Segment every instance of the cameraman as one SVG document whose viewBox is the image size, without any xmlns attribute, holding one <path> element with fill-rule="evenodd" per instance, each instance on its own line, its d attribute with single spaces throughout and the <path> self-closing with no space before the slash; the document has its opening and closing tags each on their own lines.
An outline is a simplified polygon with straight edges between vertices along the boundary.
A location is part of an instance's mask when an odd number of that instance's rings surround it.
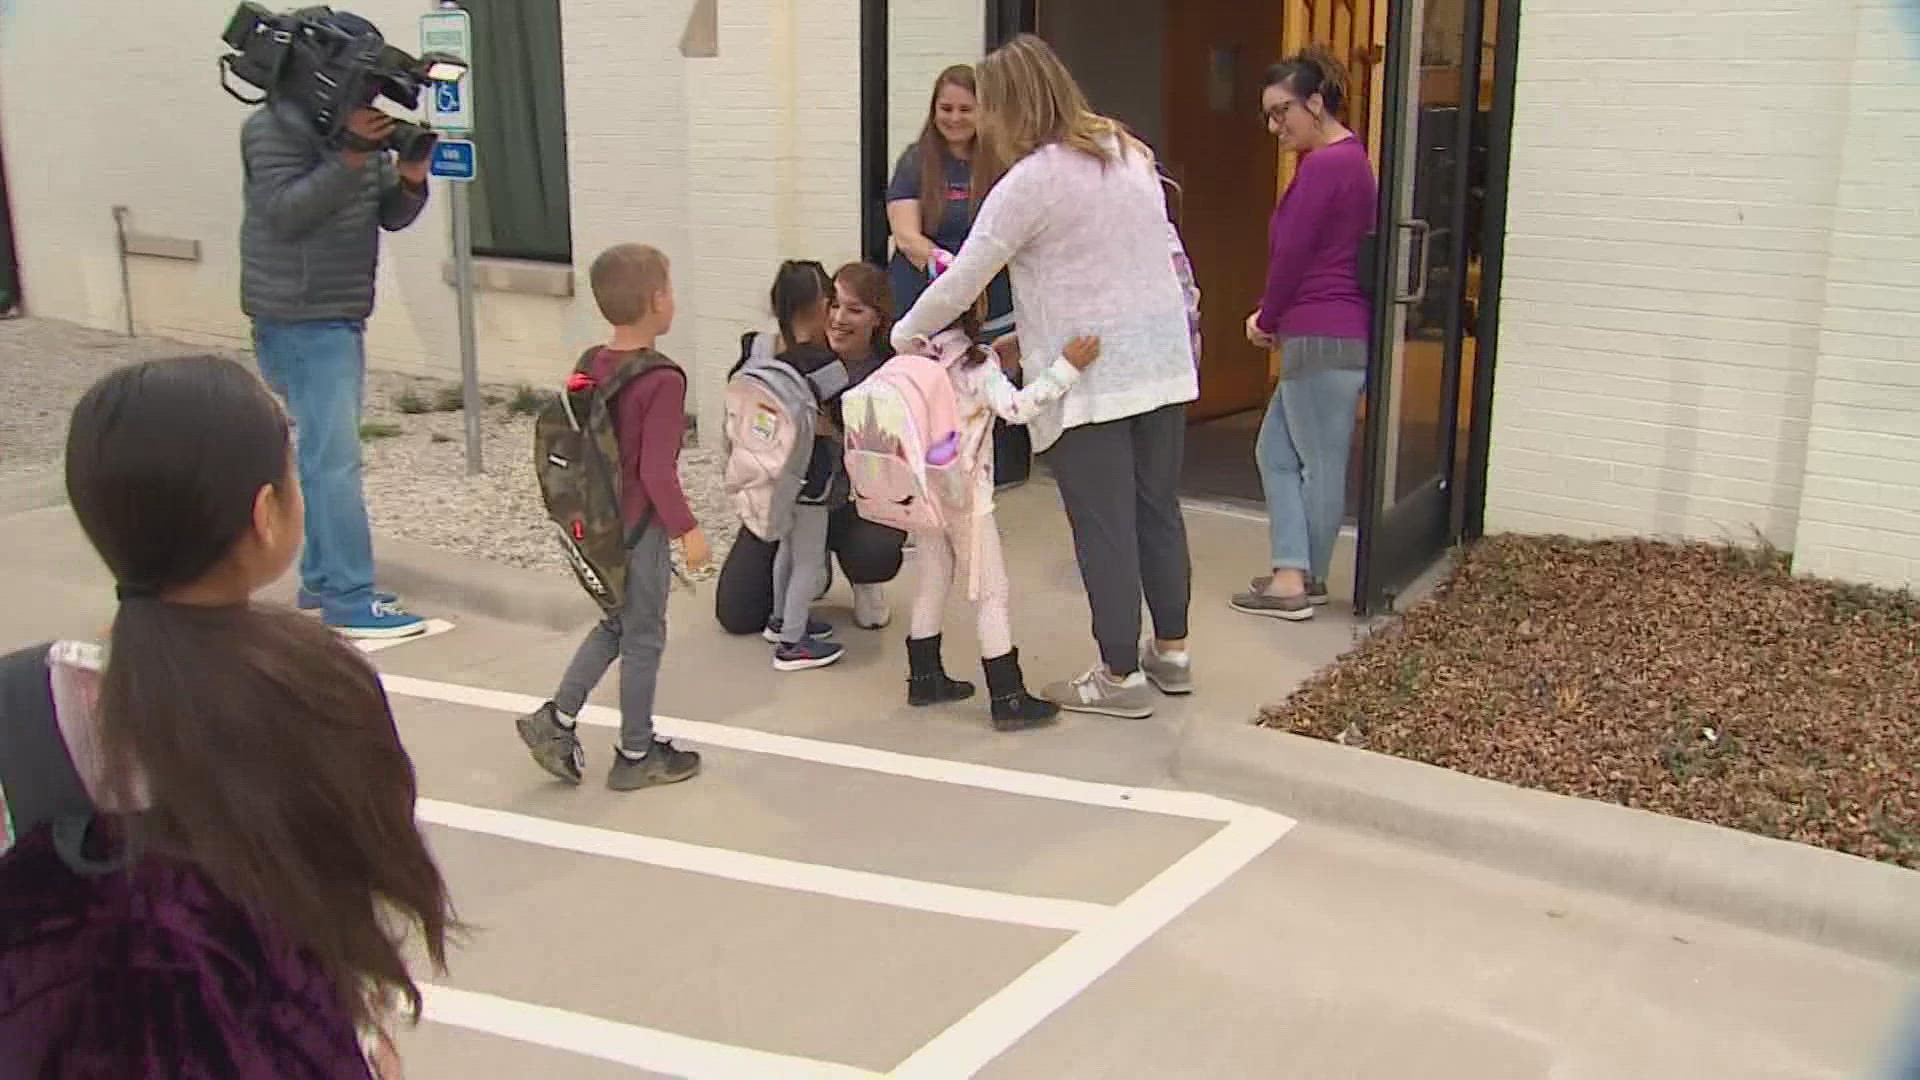
<svg viewBox="0 0 1920 1080">
<path fill-rule="evenodd" d="M 362 485 L 360 432 L 365 366 L 364 330 L 373 307 L 381 230 L 398 231 L 415 222 L 427 202 L 428 162 L 399 163 L 385 147 L 394 121 L 377 109 L 362 107 L 351 116 L 339 146 L 328 144 L 300 104 L 276 94 L 245 123 L 242 134 L 245 210 L 241 234 L 243 311 L 252 319 L 255 350 L 262 375 L 285 401 L 296 432 L 296 456 L 306 504 L 305 543 L 300 562 L 300 608 L 319 611 L 327 624 L 349 638 L 398 638 L 423 633 L 424 621 L 401 608 L 393 595 L 376 591 L 371 538 Z M 354 15 L 330 17 L 351 33 L 373 32 L 372 26 Z"/>
</svg>

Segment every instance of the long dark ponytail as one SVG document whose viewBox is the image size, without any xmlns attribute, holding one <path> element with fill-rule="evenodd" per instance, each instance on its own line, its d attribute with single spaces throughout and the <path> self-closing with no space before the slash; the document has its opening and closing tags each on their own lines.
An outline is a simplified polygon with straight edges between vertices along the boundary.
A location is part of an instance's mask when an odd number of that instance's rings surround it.
<svg viewBox="0 0 1920 1080">
<path fill-rule="evenodd" d="M 127 810 L 125 840 L 143 854 L 178 858 L 198 868 L 222 893 L 310 952 L 333 981 L 343 1005 L 357 1022 L 376 1021 L 393 995 L 403 996 L 417 1017 L 422 1000 L 387 918 L 417 927 L 435 968 L 444 968 L 448 931 L 458 928 L 442 879 L 415 824 L 416 779 L 377 676 L 361 655 L 315 621 L 254 605 L 194 606 L 164 599 L 216 571 L 246 534 L 263 487 L 292 498 L 288 423 L 258 378 L 231 360 L 200 355 L 123 367 L 94 384 L 73 411 L 65 459 L 69 498 L 82 527 L 119 583 L 123 601 L 113 624 L 98 713 L 106 805 Z"/>
</svg>

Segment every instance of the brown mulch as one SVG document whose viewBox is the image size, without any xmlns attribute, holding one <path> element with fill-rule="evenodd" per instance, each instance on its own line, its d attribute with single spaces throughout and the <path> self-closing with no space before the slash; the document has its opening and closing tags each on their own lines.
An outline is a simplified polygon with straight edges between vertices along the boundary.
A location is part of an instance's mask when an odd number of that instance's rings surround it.
<svg viewBox="0 0 1920 1080">
<path fill-rule="evenodd" d="M 1920 603 L 1912 595 L 1791 577 L 1785 559 L 1772 550 L 1645 541 L 1578 542 L 1556 538 L 1495 537 L 1466 551 L 1448 585 L 1259 718 L 1263 725 L 1418 760 L 1487 778 L 1685 817 L 1920 868 Z"/>
</svg>

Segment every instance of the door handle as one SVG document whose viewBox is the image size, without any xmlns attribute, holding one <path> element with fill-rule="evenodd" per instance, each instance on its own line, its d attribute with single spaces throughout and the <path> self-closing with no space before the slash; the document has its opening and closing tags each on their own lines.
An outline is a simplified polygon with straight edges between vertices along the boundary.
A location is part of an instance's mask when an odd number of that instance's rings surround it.
<svg viewBox="0 0 1920 1080">
<path fill-rule="evenodd" d="M 1430 223 L 1421 219 L 1406 219 L 1400 223 L 1400 227 L 1407 230 L 1418 242 L 1414 279 L 1417 283 L 1412 290 L 1396 295 L 1395 302 L 1402 304 L 1419 304 L 1425 300 L 1428 289 L 1432 228 Z"/>
</svg>

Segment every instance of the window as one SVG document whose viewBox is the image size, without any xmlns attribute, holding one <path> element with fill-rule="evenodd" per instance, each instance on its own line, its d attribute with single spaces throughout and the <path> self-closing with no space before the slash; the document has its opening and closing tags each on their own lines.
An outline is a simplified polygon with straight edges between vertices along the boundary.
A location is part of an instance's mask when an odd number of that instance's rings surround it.
<svg viewBox="0 0 1920 1080">
<path fill-rule="evenodd" d="M 474 34 L 475 138 L 481 159 L 478 178 L 471 186 L 474 250 L 477 255 L 565 263 L 572 261 L 560 0 L 463 0 L 462 6 L 471 13 Z"/>
</svg>

